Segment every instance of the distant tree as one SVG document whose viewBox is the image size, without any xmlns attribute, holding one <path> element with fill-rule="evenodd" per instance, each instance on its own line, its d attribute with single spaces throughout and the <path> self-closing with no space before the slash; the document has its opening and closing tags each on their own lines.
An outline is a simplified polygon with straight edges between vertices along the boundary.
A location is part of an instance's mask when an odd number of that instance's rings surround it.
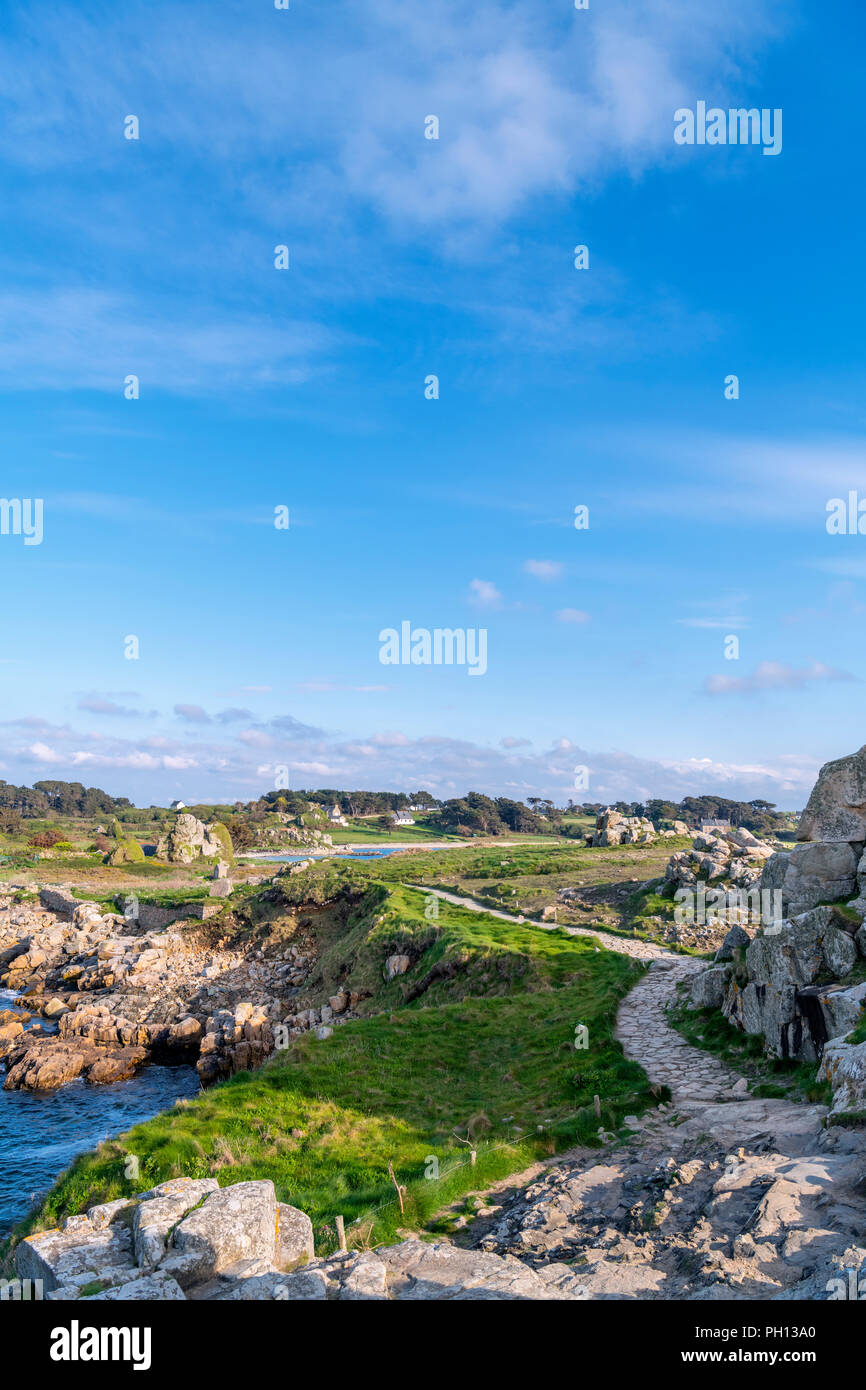
<svg viewBox="0 0 866 1390">
<path fill-rule="evenodd" d="M 256 834 L 252 824 L 244 815 L 234 815 L 227 823 L 227 829 L 230 836 L 232 845 L 235 851 L 251 848 L 256 842 Z"/>
</svg>

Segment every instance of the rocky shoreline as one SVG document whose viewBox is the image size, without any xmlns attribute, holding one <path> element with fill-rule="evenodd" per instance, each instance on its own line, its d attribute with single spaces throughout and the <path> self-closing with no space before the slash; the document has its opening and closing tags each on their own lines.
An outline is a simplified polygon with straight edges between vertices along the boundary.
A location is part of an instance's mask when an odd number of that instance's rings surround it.
<svg viewBox="0 0 866 1390">
<path fill-rule="evenodd" d="M 328 1029 L 352 1014 L 354 1000 L 344 995 L 317 1009 L 299 1009 L 293 1001 L 306 983 L 316 957 L 315 937 L 301 928 L 266 945 L 207 944 L 184 919 L 186 909 L 178 909 L 172 921 L 158 929 L 148 928 L 137 918 L 101 912 L 96 904 L 76 900 L 66 888 L 44 888 L 38 906 L 16 903 L 12 897 L 0 897 L 0 988 L 16 992 L 18 1009 L 0 1011 L 0 1063 L 5 1069 L 4 1089 L 49 1090 L 79 1077 L 94 1085 L 126 1079 L 150 1061 L 181 1060 L 194 1063 L 203 1084 L 260 1065 L 276 1046 L 275 1029 L 279 1024 L 281 1046 L 310 1028 Z"/>
</svg>

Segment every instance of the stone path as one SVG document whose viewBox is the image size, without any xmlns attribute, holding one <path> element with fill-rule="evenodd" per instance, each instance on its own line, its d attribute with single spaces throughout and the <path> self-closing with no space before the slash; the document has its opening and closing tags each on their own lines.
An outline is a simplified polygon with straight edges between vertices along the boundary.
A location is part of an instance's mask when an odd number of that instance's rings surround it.
<svg viewBox="0 0 866 1390">
<path fill-rule="evenodd" d="M 677 985 L 705 967 L 705 962 L 694 958 L 670 957 L 665 960 L 655 960 L 646 974 L 623 1000 L 618 1011 L 616 1035 L 627 1055 L 644 1067 L 651 1083 L 669 1086 L 676 1106 L 681 1107 L 691 1102 L 713 1102 L 746 1093 L 747 1083 L 709 1053 L 691 1046 L 668 1022 L 665 1012 L 667 1005 L 677 1000 Z"/>
</svg>

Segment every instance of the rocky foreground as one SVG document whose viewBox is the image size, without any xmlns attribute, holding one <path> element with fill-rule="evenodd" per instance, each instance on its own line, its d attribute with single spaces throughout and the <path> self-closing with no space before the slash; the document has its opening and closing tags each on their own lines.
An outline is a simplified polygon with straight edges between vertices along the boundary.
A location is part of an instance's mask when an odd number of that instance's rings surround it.
<svg viewBox="0 0 866 1390">
<path fill-rule="evenodd" d="M 306 1214 L 277 1201 L 270 1181 L 244 1182 L 220 1190 L 214 1179 L 174 1179 L 136 1197 L 93 1207 L 87 1215 L 68 1218 L 62 1231 L 48 1231 L 22 1241 L 15 1253 L 20 1280 L 41 1281 L 42 1295 L 52 1301 L 201 1300 L 317 1300 L 482 1298 L 561 1299 L 571 1294 L 515 1258 L 461 1250 L 446 1242 L 427 1244 L 413 1239 L 391 1247 L 342 1253 L 320 1260 L 313 1258 L 313 1229 Z"/>
</svg>

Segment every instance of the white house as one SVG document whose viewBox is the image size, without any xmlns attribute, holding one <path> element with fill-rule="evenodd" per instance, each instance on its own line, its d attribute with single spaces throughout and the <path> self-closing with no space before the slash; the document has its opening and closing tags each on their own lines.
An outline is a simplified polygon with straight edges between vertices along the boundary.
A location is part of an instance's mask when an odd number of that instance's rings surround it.
<svg viewBox="0 0 866 1390">
<path fill-rule="evenodd" d="M 330 823 L 336 825 L 347 826 L 348 822 L 344 816 L 339 805 L 335 803 L 329 812 L 328 816 Z"/>
<path fill-rule="evenodd" d="M 173 811 L 181 811 L 185 809 L 185 803 L 181 800 L 174 800 L 171 804 L 169 809 Z"/>
<path fill-rule="evenodd" d="M 392 812 L 392 820 L 395 825 L 406 826 L 414 825 L 414 819 L 407 811 L 403 810 Z"/>
</svg>

